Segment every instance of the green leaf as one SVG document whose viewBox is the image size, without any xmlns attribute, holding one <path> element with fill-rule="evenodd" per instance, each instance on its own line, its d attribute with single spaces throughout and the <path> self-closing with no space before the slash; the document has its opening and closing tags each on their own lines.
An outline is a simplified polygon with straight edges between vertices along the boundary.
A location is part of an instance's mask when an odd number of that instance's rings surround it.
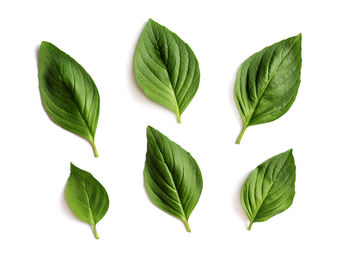
<svg viewBox="0 0 350 263">
<path fill-rule="evenodd" d="M 270 122 L 277 119 L 287 112 L 293 103 L 296 97 L 300 83 L 301 65 L 302 61 L 301 54 L 301 34 L 274 44 L 249 57 L 239 68 L 235 84 L 234 95 L 236 103 L 243 121 L 243 128 L 236 142 L 238 145 L 247 127 L 254 125 Z"/>
<path fill-rule="evenodd" d="M 84 68 L 68 55 L 50 43 L 46 42 L 42 42 L 40 47 L 39 62 L 39 86 L 43 105 L 50 118 L 58 125 L 65 129 L 74 133 L 84 138 L 90 142 L 94 150 L 95 156 L 98 157 L 98 155 L 94 141 L 95 133 L 99 116 L 100 104 L 99 94 L 94 82 Z"/>
<path fill-rule="evenodd" d="M 174 33 L 149 18 L 149 20 L 142 32 L 136 48 L 134 60 L 134 69 L 137 82 L 149 98 L 169 109 L 177 115 L 178 122 L 181 123 L 181 115 L 193 98 L 197 91 L 200 79 L 200 74 L 198 62 L 193 52 L 189 46 Z"/>
<path fill-rule="evenodd" d="M 200 197 L 203 185 L 201 172 L 194 158 L 186 151 L 157 130 L 149 126 L 147 127 L 147 152 L 144 172 L 145 186 L 151 201 L 163 211 L 178 218 L 184 222 L 188 232 L 191 232 L 188 222 L 189 217 L 196 205 Z"/>
<path fill-rule="evenodd" d="M 105 189 L 90 173 L 80 169 L 71 163 L 71 173 L 68 179 L 65 190 L 65 194 L 66 200 L 69 206 L 77 217 L 84 222 L 92 225 L 93 229 L 96 239 L 99 239 L 96 229 L 96 224 L 103 218 L 107 211 L 109 206 L 109 199 L 107 193 Z"/>
<path fill-rule="evenodd" d="M 253 170 L 246 180 L 241 190 L 241 203 L 244 210 L 250 221 L 249 230 L 254 222 L 262 222 L 284 211 L 290 207 L 293 201 L 295 192 L 296 168 L 292 152 L 292 148 L 290 150 L 275 156 L 266 161 Z"/>
</svg>

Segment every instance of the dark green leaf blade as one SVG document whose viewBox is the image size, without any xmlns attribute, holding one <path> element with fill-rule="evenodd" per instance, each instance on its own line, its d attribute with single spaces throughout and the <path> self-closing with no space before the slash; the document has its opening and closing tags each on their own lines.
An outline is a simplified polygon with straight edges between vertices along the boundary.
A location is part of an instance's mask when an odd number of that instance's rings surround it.
<svg viewBox="0 0 350 263">
<path fill-rule="evenodd" d="M 98 156 L 94 140 L 99 115 L 100 105 L 100 100 L 98 91 L 94 82 L 90 76 L 79 63 L 51 43 L 43 41 L 40 46 L 39 63 L 39 86 L 43 105 L 50 118 L 58 125 L 65 129 L 74 133 L 84 138 L 90 142 L 94 150 L 95 156 Z"/>
<path fill-rule="evenodd" d="M 84 222 L 92 225 L 96 239 L 99 239 L 96 229 L 96 224 L 103 218 L 107 211 L 109 206 L 109 200 L 108 195 L 104 187 L 89 173 L 85 171 L 78 168 L 71 163 L 71 173 L 68 179 L 65 190 L 65 194 L 66 200 L 69 206 L 77 217 Z"/>
<path fill-rule="evenodd" d="M 178 122 L 181 122 L 181 115 L 193 98 L 197 91 L 200 79 L 200 74 L 198 62 L 193 52 L 189 46 L 174 33 L 149 18 L 149 20 L 142 32 L 136 48 L 134 60 L 134 69 L 137 82 L 149 98 L 169 109 L 177 115 Z"/>
<path fill-rule="evenodd" d="M 185 223 L 187 231 L 191 231 L 188 224 L 188 220 L 191 213 L 195 207 L 200 197 L 203 185 L 201 172 L 194 158 L 186 151 L 157 130 L 149 126 L 147 127 L 147 152 L 144 172 L 145 186 L 151 200 L 154 204 L 167 213 L 180 219 Z"/>
<path fill-rule="evenodd" d="M 287 112 L 296 98 L 300 82 L 301 68 L 302 59 L 301 54 L 301 33 L 299 35 L 283 40 L 264 49 L 248 58 L 240 67 L 237 74 L 234 91 L 234 95 L 236 103 L 243 121 L 243 128 L 236 142 L 238 145 L 247 127 L 254 125 L 261 124 L 273 121 L 277 119 Z"/>
<path fill-rule="evenodd" d="M 296 167 L 291 149 L 287 151 L 271 158 L 266 161 L 253 170 L 246 180 L 241 190 L 241 203 L 244 210 L 250 221 L 249 230 L 254 222 L 262 222 L 284 211 L 290 207 L 293 201 L 295 193 Z"/>
</svg>

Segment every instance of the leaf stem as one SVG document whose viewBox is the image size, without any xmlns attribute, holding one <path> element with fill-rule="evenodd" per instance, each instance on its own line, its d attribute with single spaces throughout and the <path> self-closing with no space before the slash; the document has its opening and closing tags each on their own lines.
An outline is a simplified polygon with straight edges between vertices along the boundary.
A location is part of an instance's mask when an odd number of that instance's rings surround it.
<svg viewBox="0 0 350 263">
<path fill-rule="evenodd" d="M 181 117 L 179 112 L 177 112 L 177 119 L 178 123 L 181 123 Z"/>
<path fill-rule="evenodd" d="M 96 239 L 100 239 L 99 238 L 98 234 L 96 230 L 96 226 L 94 223 L 93 226 L 93 231 Z"/>
<path fill-rule="evenodd" d="M 93 148 L 94 154 L 96 158 L 99 157 L 95 143 L 93 139 L 92 138 L 91 143 Z"/>
<path fill-rule="evenodd" d="M 250 222 L 249 227 L 248 225 L 248 229 L 250 232 L 253 222 Z"/>
<path fill-rule="evenodd" d="M 240 144 L 241 139 L 245 131 L 248 126 L 244 126 L 239 135 L 239 136 L 236 141 L 236 144 Z"/>
<path fill-rule="evenodd" d="M 187 220 L 184 220 L 184 223 L 186 227 L 187 232 L 191 232 L 191 230 Z"/>
</svg>

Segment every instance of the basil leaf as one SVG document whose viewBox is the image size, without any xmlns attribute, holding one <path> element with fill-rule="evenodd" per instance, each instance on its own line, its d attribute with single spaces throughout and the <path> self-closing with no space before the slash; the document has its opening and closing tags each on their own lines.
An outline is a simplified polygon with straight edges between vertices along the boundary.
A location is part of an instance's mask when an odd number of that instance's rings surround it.
<svg viewBox="0 0 350 263">
<path fill-rule="evenodd" d="M 253 170 L 246 180 L 241 190 L 241 203 L 244 210 L 250 221 L 250 224 L 248 228 L 250 230 L 254 222 L 263 222 L 289 208 L 292 204 L 295 192 L 296 168 L 292 152 L 292 148 L 290 150 L 275 156 L 266 161 Z"/>
<path fill-rule="evenodd" d="M 293 103 L 296 97 L 300 83 L 301 65 L 302 61 L 301 54 L 301 34 L 295 36 L 274 44 L 251 56 L 241 65 L 238 71 L 235 84 L 234 95 L 236 103 L 243 121 L 243 128 L 236 142 L 238 145 L 247 127 L 254 125 L 270 122 L 277 119 L 287 112 Z"/>
<path fill-rule="evenodd" d="M 144 172 L 145 186 L 151 201 L 163 211 L 178 218 L 183 221 L 188 232 L 191 232 L 188 222 L 189 217 L 196 205 L 200 197 L 203 185 L 201 172 L 194 158 L 186 151 L 157 130 L 149 126 L 147 127 L 147 152 Z"/>
<path fill-rule="evenodd" d="M 96 229 L 96 224 L 103 218 L 107 211 L 109 206 L 109 199 L 107 193 L 105 189 L 90 173 L 80 169 L 71 163 L 71 173 L 68 179 L 65 190 L 65 194 L 66 200 L 69 206 L 77 217 L 84 222 L 92 225 L 95 237 L 99 239 Z"/>
<path fill-rule="evenodd" d="M 134 69 L 137 82 L 144 91 L 146 96 L 167 108 L 176 113 L 179 124 L 181 121 L 181 115 L 184 111 L 196 93 L 199 85 L 200 77 L 198 62 L 193 52 L 189 46 L 174 33 L 154 21 L 150 19 L 144 28 L 136 48 L 134 60 Z"/>
<path fill-rule="evenodd" d="M 50 43 L 46 42 L 42 42 L 40 47 L 39 62 L 39 86 L 43 105 L 50 118 L 58 125 L 65 129 L 74 133 L 84 138 L 90 142 L 94 150 L 95 156 L 98 157 L 94 139 L 96 129 L 99 115 L 100 105 L 99 94 L 94 82 L 84 68 L 68 55 Z"/>
</svg>

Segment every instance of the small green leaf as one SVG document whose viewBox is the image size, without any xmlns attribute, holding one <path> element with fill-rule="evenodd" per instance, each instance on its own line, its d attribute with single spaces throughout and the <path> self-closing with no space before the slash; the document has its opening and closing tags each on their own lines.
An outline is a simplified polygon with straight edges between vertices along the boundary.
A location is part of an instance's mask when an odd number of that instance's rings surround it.
<svg viewBox="0 0 350 263">
<path fill-rule="evenodd" d="M 137 82 L 144 91 L 146 96 L 174 112 L 177 116 L 178 122 L 181 123 L 181 115 L 193 98 L 197 91 L 200 79 L 200 74 L 198 62 L 193 52 L 189 46 L 174 33 L 149 18 L 149 20 L 142 32 L 136 48 L 134 60 L 134 69 Z"/>
<path fill-rule="evenodd" d="M 94 139 L 99 115 L 100 105 L 99 93 L 93 80 L 80 64 L 78 64 L 75 60 L 52 44 L 47 42 L 42 42 L 40 47 L 39 62 L 39 87 L 44 108 L 50 117 L 55 123 L 63 128 L 76 134 L 84 138 L 90 142 L 94 150 L 95 156 L 98 157 Z"/>
<path fill-rule="evenodd" d="M 296 98 L 300 82 L 301 66 L 302 61 L 301 54 L 301 34 L 274 44 L 249 57 L 239 68 L 235 84 L 234 95 L 236 103 L 243 121 L 243 128 L 236 142 L 238 145 L 247 127 L 254 125 L 270 122 L 277 119 L 287 112 Z"/>
<path fill-rule="evenodd" d="M 290 207 L 294 199 L 295 191 L 296 168 L 292 151 L 291 149 L 287 151 L 271 158 L 266 161 L 253 170 L 246 180 L 241 190 L 241 203 L 244 210 L 250 221 L 249 230 L 254 222 L 262 222 L 284 211 Z"/>
<path fill-rule="evenodd" d="M 151 200 L 154 204 L 167 213 L 176 217 L 183 221 L 188 232 L 191 232 L 188 222 L 189 217 L 196 205 L 200 197 L 203 185 L 201 172 L 194 158 L 186 151 L 157 130 L 149 126 L 147 127 L 147 152 L 144 172 L 145 184 L 146 189 Z"/>
<path fill-rule="evenodd" d="M 96 224 L 103 218 L 107 211 L 109 206 L 109 199 L 106 191 L 104 187 L 89 173 L 85 171 L 78 168 L 71 163 L 71 173 L 68 179 L 65 190 L 65 194 L 66 200 L 69 206 L 77 217 L 84 222 L 92 225 L 93 229 L 96 239 L 99 239 L 96 229 Z"/>
</svg>

